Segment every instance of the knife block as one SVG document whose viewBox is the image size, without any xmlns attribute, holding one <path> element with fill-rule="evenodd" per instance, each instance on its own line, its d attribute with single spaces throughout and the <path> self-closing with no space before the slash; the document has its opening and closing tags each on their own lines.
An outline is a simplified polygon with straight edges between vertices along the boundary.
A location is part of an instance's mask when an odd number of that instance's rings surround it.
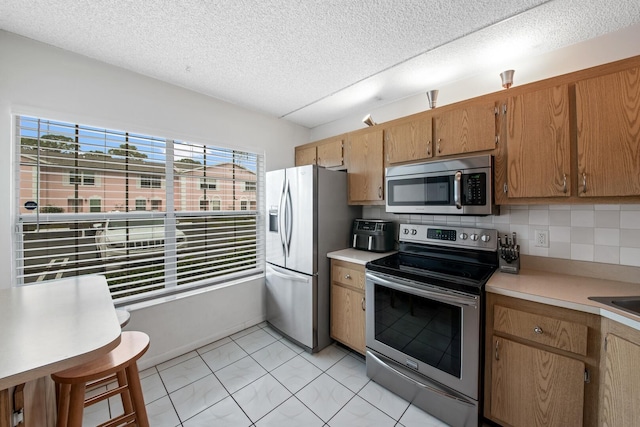
<svg viewBox="0 0 640 427">
<path fill-rule="evenodd" d="M 503 250 L 505 248 L 499 248 L 498 252 L 499 264 L 499 271 L 514 274 L 518 274 L 520 269 L 519 246 L 518 244 L 515 251 L 516 256 L 510 256 L 510 254 Z"/>
</svg>

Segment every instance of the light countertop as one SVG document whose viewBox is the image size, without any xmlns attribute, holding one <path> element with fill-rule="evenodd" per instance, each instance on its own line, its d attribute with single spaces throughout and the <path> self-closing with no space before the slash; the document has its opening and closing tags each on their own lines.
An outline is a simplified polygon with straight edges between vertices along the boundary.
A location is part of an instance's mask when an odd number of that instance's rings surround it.
<svg viewBox="0 0 640 427">
<path fill-rule="evenodd" d="M 119 344 L 121 329 L 107 284 L 105 276 L 96 275 L 50 281 L 32 285 L 0 290 L 0 341 L 2 348 L 0 352 L 0 390 L 8 388 L 85 362 L 107 353 Z"/>
<path fill-rule="evenodd" d="M 593 278 L 561 274 L 529 269 L 521 269 L 519 274 L 510 274 L 496 271 L 486 284 L 486 291 L 494 293 L 595 314 L 603 316 L 640 330 L 640 317 L 588 299 L 591 296 L 640 296 L 640 284 Z"/>
<path fill-rule="evenodd" d="M 350 248 L 345 249 L 327 253 L 327 257 L 339 260 L 353 263 L 357 264 L 364 265 L 368 262 L 396 253 L 396 251 L 384 252 L 385 253 L 367 251 Z"/>
</svg>

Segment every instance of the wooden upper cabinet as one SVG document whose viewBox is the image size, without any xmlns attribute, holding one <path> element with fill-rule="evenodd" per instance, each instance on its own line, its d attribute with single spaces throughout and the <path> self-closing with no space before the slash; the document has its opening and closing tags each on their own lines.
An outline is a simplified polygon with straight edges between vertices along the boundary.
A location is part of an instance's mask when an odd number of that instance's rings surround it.
<svg viewBox="0 0 640 427">
<path fill-rule="evenodd" d="M 295 166 L 302 166 L 312 164 L 316 164 L 316 146 L 303 146 L 301 147 L 295 147 Z"/>
<path fill-rule="evenodd" d="M 596 196 L 640 196 L 640 68 L 636 67 L 623 71 L 581 81 L 576 83 L 577 141 L 578 177 L 578 195 L 583 197 Z"/>
<path fill-rule="evenodd" d="M 470 104 L 435 114 L 435 156 L 441 156 L 469 153 L 494 149 L 496 136 L 495 113 L 494 102 L 485 102 L 478 104 Z"/>
<path fill-rule="evenodd" d="M 344 157 L 343 153 L 344 143 L 344 137 L 340 137 L 338 138 L 334 138 L 327 142 L 319 143 L 317 147 L 317 165 L 325 167 L 337 167 L 344 166 Z"/>
<path fill-rule="evenodd" d="M 366 132 L 358 132 L 349 134 L 349 145 L 348 153 L 349 161 L 348 176 L 349 198 L 349 204 L 382 204 L 384 200 L 384 179 L 383 132 L 380 128 L 375 130 Z"/>
<path fill-rule="evenodd" d="M 569 96 L 568 84 L 525 93 L 508 99 L 506 114 L 507 118 L 507 194 L 509 198 L 534 197 L 568 197 L 570 193 L 570 141 Z"/>
<path fill-rule="evenodd" d="M 433 154 L 432 141 L 432 117 L 430 116 L 389 127 L 384 130 L 384 135 L 386 162 L 392 164 L 420 160 L 431 158 Z"/>
</svg>

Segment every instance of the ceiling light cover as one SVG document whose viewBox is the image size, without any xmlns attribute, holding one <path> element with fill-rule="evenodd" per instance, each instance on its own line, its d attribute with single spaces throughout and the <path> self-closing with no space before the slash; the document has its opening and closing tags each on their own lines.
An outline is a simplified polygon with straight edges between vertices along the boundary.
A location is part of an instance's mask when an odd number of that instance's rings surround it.
<svg viewBox="0 0 640 427">
<path fill-rule="evenodd" d="M 501 79 L 503 88 L 509 89 L 513 84 L 513 76 L 515 71 L 513 70 L 506 70 L 500 74 Z"/>
<path fill-rule="evenodd" d="M 439 91 L 437 90 L 431 90 L 426 92 L 426 93 L 429 103 L 430 108 L 432 109 L 436 107 L 436 103 Z"/>
<path fill-rule="evenodd" d="M 373 121 L 370 114 L 367 114 L 363 119 L 363 123 L 367 125 L 368 126 L 375 126 L 377 123 Z"/>
</svg>

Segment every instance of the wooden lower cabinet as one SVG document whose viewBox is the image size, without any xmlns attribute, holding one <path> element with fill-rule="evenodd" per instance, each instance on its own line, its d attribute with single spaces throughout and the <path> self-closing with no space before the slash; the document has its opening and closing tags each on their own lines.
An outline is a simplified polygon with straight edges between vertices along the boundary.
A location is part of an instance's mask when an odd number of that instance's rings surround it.
<svg viewBox="0 0 640 427">
<path fill-rule="evenodd" d="M 583 426 L 584 380 L 585 364 L 578 360 L 556 354 L 527 345 L 518 343 L 495 335 L 492 341 L 495 353 L 492 363 L 491 405 L 491 415 L 496 419 L 509 425 L 518 426 L 536 425 L 545 426 Z"/>
<path fill-rule="evenodd" d="M 365 354 L 365 315 L 364 266 L 337 260 L 332 260 L 331 265 L 332 272 L 331 295 L 331 318 L 330 333 L 332 338 L 360 353 Z"/>
<path fill-rule="evenodd" d="M 18 413 L 22 412 L 22 422 L 17 426 L 22 427 L 52 427 L 56 426 L 57 412 L 55 390 L 55 384 L 51 378 L 49 376 L 36 379 L 12 388 L 8 390 L 0 390 L 0 427 L 14 427 L 14 412 Z"/>
<path fill-rule="evenodd" d="M 628 327 L 604 318 L 603 323 L 607 333 L 605 338 L 602 365 L 603 372 L 599 424 L 604 427 L 623 426 L 637 426 L 640 422 L 640 370 L 638 366 L 640 359 L 640 331 Z"/>
<path fill-rule="evenodd" d="M 596 315 L 495 294 L 487 293 L 485 356 L 484 417 L 503 426 L 598 426 L 599 364 L 601 330 L 600 317 Z"/>
</svg>

